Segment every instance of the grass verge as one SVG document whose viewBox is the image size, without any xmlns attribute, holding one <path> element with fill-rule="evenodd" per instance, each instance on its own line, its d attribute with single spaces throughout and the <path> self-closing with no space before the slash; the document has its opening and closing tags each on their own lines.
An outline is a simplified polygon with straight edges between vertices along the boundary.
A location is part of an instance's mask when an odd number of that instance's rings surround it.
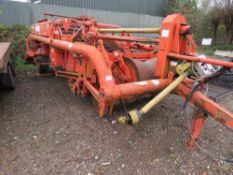
<svg viewBox="0 0 233 175">
<path fill-rule="evenodd" d="M 20 56 L 16 56 L 16 58 L 14 60 L 15 70 L 18 72 L 24 72 L 35 71 L 37 70 L 37 66 L 36 65 L 28 64 L 25 63 L 25 59 L 24 61 L 23 58 Z"/>
<path fill-rule="evenodd" d="M 214 46 L 199 46 L 198 49 L 198 53 L 199 53 L 209 56 L 213 56 L 215 51 L 218 50 L 229 51 L 233 51 L 233 45 L 218 45 Z"/>
</svg>

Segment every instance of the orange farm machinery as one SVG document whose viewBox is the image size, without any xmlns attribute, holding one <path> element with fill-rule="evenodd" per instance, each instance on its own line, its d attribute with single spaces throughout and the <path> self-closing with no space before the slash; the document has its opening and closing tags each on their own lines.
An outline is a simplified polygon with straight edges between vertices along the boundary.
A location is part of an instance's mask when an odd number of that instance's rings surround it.
<svg viewBox="0 0 233 175">
<path fill-rule="evenodd" d="M 187 23 L 185 17 L 179 14 L 170 15 L 166 17 L 159 28 L 121 28 L 120 26 L 100 23 L 93 18 L 89 18 L 86 16 L 76 17 L 72 17 L 50 14 L 44 15 L 57 18 L 52 20 L 46 18 L 32 25 L 32 31 L 26 40 L 27 51 L 26 52 L 26 60 L 28 63 L 37 64 L 40 73 L 54 72 L 56 76 L 58 76 L 66 78 L 73 93 L 83 97 L 90 93 L 98 103 L 98 110 L 101 117 L 112 113 L 114 105 L 118 101 L 123 99 L 130 102 L 146 94 L 157 95 L 139 110 L 132 110 L 125 116 L 119 117 L 119 122 L 127 124 L 137 124 L 149 110 L 161 101 L 170 93 L 174 93 L 186 99 L 186 105 L 188 102 L 194 106 L 193 121 L 189 146 L 193 146 L 194 142 L 198 137 L 203 127 L 206 116 L 211 116 L 219 122 L 233 130 L 233 114 L 203 94 L 203 84 L 219 75 L 223 72 L 233 67 L 233 62 L 203 57 L 196 53 L 197 47 L 191 36 L 191 28 Z M 146 33 L 152 34 L 154 38 L 144 37 Z M 142 35 L 132 35 L 138 33 Z"/>
</svg>

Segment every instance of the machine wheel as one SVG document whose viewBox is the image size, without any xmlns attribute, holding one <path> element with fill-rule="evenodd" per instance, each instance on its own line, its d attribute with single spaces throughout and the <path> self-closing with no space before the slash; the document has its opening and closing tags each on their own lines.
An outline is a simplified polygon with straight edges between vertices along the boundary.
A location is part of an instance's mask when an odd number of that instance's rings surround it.
<svg viewBox="0 0 233 175">
<path fill-rule="evenodd" d="M 49 66 L 49 58 L 46 56 L 38 56 L 36 59 L 38 63 L 38 72 L 41 74 L 46 74 L 51 72 L 51 70 Z"/>
<path fill-rule="evenodd" d="M 7 73 L 1 74 L 1 79 L 0 77 L 1 83 L 1 85 L 3 89 L 9 90 L 13 90 L 15 87 L 15 76 L 13 68 L 14 67 L 10 65 L 12 64 L 8 64 L 7 67 Z"/>
<path fill-rule="evenodd" d="M 50 73 L 50 70 L 48 65 L 38 65 L 38 70 L 39 74 L 43 74 Z"/>
</svg>

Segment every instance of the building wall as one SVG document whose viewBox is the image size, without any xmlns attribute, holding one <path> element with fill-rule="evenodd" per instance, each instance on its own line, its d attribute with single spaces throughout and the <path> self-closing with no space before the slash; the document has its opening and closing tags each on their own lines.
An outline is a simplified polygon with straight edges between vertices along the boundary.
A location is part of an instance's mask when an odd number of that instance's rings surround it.
<svg viewBox="0 0 233 175">
<path fill-rule="evenodd" d="M 82 8 L 67 7 L 56 5 L 40 4 L 22 3 L 18 2 L 6 1 L 1 0 L 0 5 L 2 8 L 2 13 L 0 16 L 0 22 L 7 25 L 18 24 L 30 24 L 34 23 L 39 19 L 44 18 L 42 13 L 54 13 L 62 15 L 73 16 L 87 15 L 93 17 L 97 19 L 97 21 L 119 25 L 125 27 L 156 27 L 160 26 L 163 17 L 150 16 L 150 15 L 137 14 L 121 12 L 114 12 L 110 11 L 98 10 Z"/>
<path fill-rule="evenodd" d="M 164 0 L 42 0 L 43 3 L 50 4 L 66 6 L 78 7 L 80 8 L 95 9 L 100 10 L 115 11 L 131 13 L 144 14 L 155 16 L 163 16 L 164 12 Z"/>
</svg>

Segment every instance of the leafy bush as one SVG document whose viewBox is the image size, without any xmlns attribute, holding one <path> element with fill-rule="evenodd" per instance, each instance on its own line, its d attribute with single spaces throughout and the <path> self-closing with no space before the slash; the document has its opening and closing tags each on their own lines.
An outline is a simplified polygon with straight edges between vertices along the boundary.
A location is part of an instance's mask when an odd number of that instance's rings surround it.
<svg viewBox="0 0 233 175">
<path fill-rule="evenodd" d="M 18 56 L 16 56 L 14 62 L 14 66 L 16 71 L 18 72 L 22 72 L 35 71 L 37 70 L 37 66 L 35 65 L 29 64 L 25 64 L 25 62 L 22 57 Z"/>
<path fill-rule="evenodd" d="M 24 56 L 25 50 L 25 38 L 29 35 L 30 31 L 30 27 L 23 25 L 18 25 L 6 26 L 2 24 L 0 24 L 0 41 L 11 41 L 13 44 L 13 50 L 12 54 L 14 57 L 19 56 Z"/>
<path fill-rule="evenodd" d="M 26 48 L 25 47 L 25 38 L 29 35 L 30 31 L 30 27 L 29 27 L 25 25 L 18 25 L 6 26 L 2 24 L 0 24 L 0 42 L 4 42 L 8 41 L 12 42 L 13 46 L 12 55 L 14 64 L 16 71 L 31 71 L 36 70 L 36 66 L 34 65 L 27 65 L 23 59 L 24 57 Z"/>
</svg>

